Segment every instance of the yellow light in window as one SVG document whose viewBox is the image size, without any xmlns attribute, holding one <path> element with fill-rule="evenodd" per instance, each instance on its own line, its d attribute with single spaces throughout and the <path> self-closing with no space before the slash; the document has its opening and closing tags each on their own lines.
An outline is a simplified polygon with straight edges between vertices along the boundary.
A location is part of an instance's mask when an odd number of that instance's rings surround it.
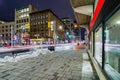
<svg viewBox="0 0 120 80">
<path fill-rule="evenodd" d="M 48 28 L 51 28 L 51 22 L 48 22 Z"/>
</svg>

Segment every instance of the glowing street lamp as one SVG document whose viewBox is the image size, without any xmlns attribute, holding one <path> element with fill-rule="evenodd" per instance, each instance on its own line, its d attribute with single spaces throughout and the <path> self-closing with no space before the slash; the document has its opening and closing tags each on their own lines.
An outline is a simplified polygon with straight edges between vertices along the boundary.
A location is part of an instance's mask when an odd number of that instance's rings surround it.
<svg viewBox="0 0 120 80">
<path fill-rule="evenodd" d="M 76 25 L 75 23 L 74 28 L 78 28 L 77 23 Z"/>
<path fill-rule="evenodd" d="M 69 35 L 69 32 L 66 32 L 67 35 Z"/>
<path fill-rule="evenodd" d="M 62 30 L 63 29 L 62 26 L 59 26 L 59 29 Z"/>
</svg>

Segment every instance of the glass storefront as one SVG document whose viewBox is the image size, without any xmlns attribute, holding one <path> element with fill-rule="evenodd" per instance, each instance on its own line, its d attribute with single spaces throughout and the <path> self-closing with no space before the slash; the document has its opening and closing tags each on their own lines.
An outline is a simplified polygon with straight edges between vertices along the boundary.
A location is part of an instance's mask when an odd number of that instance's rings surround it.
<svg viewBox="0 0 120 80">
<path fill-rule="evenodd" d="M 118 80 L 120 79 L 120 8 L 115 14 L 111 16 L 109 20 L 105 23 L 105 26 L 106 28 L 104 32 L 105 38 L 105 45 L 104 43 L 105 47 L 105 69 L 107 74 L 108 74 L 111 79 Z"/>
<path fill-rule="evenodd" d="M 102 65 L 102 24 L 98 25 L 100 26 L 95 30 L 95 46 L 94 49 L 95 47 L 94 56 L 95 58 L 100 65 Z"/>
</svg>

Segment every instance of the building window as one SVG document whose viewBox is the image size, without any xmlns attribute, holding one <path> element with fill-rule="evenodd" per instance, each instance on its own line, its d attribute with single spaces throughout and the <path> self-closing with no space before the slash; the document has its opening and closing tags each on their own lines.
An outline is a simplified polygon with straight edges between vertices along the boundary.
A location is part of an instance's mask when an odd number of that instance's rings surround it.
<svg viewBox="0 0 120 80">
<path fill-rule="evenodd" d="M 24 19 L 24 22 L 26 22 L 26 19 Z"/>
<path fill-rule="evenodd" d="M 38 19 L 40 19 L 40 16 L 38 16 Z"/>
<path fill-rule="evenodd" d="M 46 25 L 46 30 L 48 30 L 48 27 Z"/>
<path fill-rule="evenodd" d="M 19 32 L 19 30 L 16 31 Z"/>
<path fill-rule="evenodd" d="M 34 32 L 36 32 L 36 28 L 34 28 Z"/>
<path fill-rule="evenodd" d="M 46 18 L 48 18 L 48 14 L 46 14 Z"/>
<path fill-rule="evenodd" d="M 26 12 L 26 8 L 22 10 L 24 11 L 22 12 Z"/>
<path fill-rule="evenodd" d="M 29 19 L 27 17 L 26 22 L 29 22 Z"/>
<path fill-rule="evenodd" d="M 4 37 L 4 34 L 2 34 L 2 37 Z"/>
<path fill-rule="evenodd" d="M 19 27 L 17 24 L 17 29 Z"/>
<path fill-rule="evenodd" d="M 43 16 L 43 20 L 45 18 L 44 14 Z"/>
<path fill-rule="evenodd" d="M 41 15 L 41 20 L 43 18 Z"/>
<path fill-rule="evenodd" d="M 41 23 L 42 25 L 42 20 Z"/>
<path fill-rule="evenodd" d="M 16 23 L 19 23 L 17 19 Z"/>
<path fill-rule="evenodd" d="M 8 26 L 5 27 L 8 28 Z"/>
<path fill-rule="evenodd" d="M 6 34 L 6 37 L 8 37 L 8 34 Z"/>
<path fill-rule="evenodd" d="M 26 16 L 29 17 L 29 14 L 27 12 Z"/>
<path fill-rule="evenodd" d="M 32 21 L 34 19 L 32 18 L 29 20 Z"/>
<path fill-rule="evenodd" d="M 48 24 L 48 21 L 46 21 L 46 24 Z"/>
<path fill-rule="evenodd" d="M 102 24 L 98 25 L 100 26 L 95 30 L 95 51 L 94 56 L 98 63 L 102 66 Z"/>
<path fill-rule="evenodd" d="M 33 24 L 35 25 L 35 21 Z"/>
<path fill-rule="evenodd" d="M 38 25 L 40 25 L 40 22 L 38 22 Z"/>
<path fill-rule="evenodd" d="M 21 21 L 20 19 L 18 23 L 21 23 Z"/>
<path fill-rule="evenodd" d="M 107 73 L 112 80 L 115 80 L 115 77 L 120 77 L 120 8 L 116 13 L 111 16 L 110 18 L 105 24 L 106 29 L 105 29 L 104 33 L 105 37 L 104 35 L 105 41 L 105 57 L 106 55 L 105 59 L 106 57 L 105 61 L 106 65 L 105 63 L 105 69 Z M 115 72 L 115 75 L 112 75 L 114 74 Z M 112 74 L 110 74 L 111 72 Z"/>
<path fill-rule="evenodd" d="M 29 11 L 29 8 L 27 8 L 26 11 Z"/>
<path fill-rule="evenodd" d="M 44 24 L 44 21 L 41 22 Z"/>
</svg>

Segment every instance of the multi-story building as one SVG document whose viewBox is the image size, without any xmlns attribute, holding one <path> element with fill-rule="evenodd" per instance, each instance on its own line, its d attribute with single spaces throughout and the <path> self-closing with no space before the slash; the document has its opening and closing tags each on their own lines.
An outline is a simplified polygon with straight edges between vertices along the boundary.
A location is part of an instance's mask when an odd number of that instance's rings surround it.
<svg viewBox="0 0 120 80">
<path fill-rule="evenodd" d="M 31 5 L 29 5 L 24 7 L 18 8 L 16 8 L 15 11 L 15 33 L 20 34 L 22 35 L 19 35 L 25 38 L 28 38 L 29 36 L 29 32 L 28 34 L 29 30 L 29 26 L 28 25 L 30 24 L 30 20 L 29 13 L 36 11 L 37 11 L 37 9 Z M 25 36 L 22 36 L 23 35 Z"/>
<path fill-rule="evenodd" d="M 15 33 L 14 32 L 14 24 L 15 26 L 14 22 L 5 22 L 1 24 L 0 25 L 0 41 L 6 43 L 11 41 L 11 34 Z"/>
<path fill-rule="evenodd" d="M 65 27 L 65 30 L 69 30 L 70 31 L 74 30 L 74 21 L 69 17 L 64 17 L 66 18 L 62 18 L 62 21 L 65 25 L 64 29 Z"/>
<path fill-rule="evenodd" d="M 59 40 L 63 40 L 64 38 L 64 33 L 63 24 L 61 20 L 49 9 L 44 10 L 31 13 L 30 14 L 30 20 L 31 18 L 30 27 L 30 37 L 33 42 L 36 41 L 36 42 L 43 41 L 48 41 L 48 39 L 49 37 L 51 41 L 54 41 L 56 38 L 57 42 Z"/>
<path fill-rule="evenodd" d="M 69 40 L 73 37 L 71 36 L 74 36 L 74 22 L 70 17 L 66 17 L 61 19 L 64 24 L 65 35 L 67 40 Z"/>
</svg>

